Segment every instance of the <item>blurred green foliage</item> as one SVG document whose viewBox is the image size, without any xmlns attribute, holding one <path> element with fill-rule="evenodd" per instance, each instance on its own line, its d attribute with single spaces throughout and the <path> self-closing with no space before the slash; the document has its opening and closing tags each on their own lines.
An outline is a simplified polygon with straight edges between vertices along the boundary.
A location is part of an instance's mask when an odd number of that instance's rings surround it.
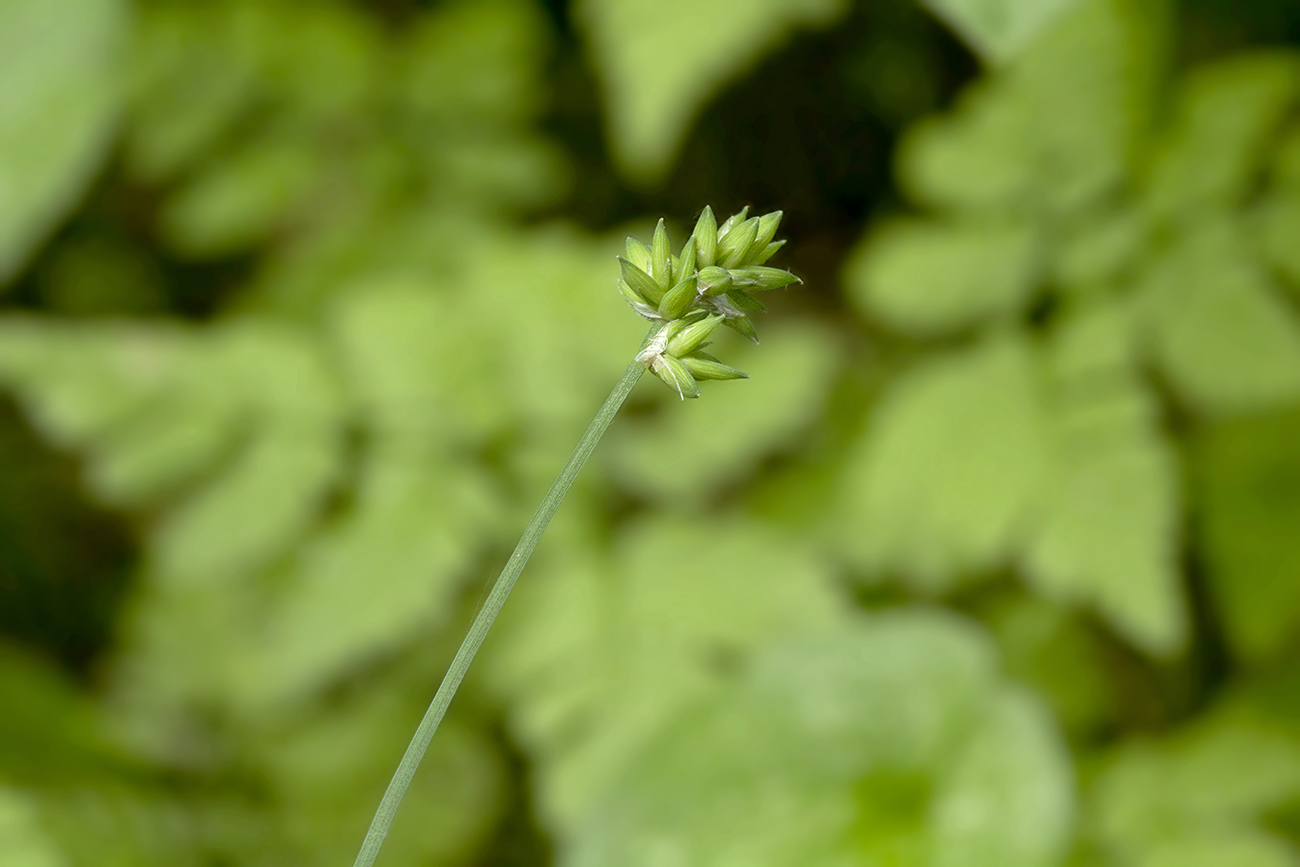
<svg viewBox="0 0 1300 867">
<path fill-rule="evenodd" d="M 1285 865 L 1300 862 L 1300 547 L 1300 18 L 1284 4 L 1149 0 L 816 0 L 335 2 L 0 0 L 0 781 L 0 864 L 346 864 L 488 580 L 643 331 L 613 288 L 623 232 L 667 211 L 679 242 L 695 208 L 786 208 L 790 263 L 808 283 L 773 297 L 761 347 L 726 346 L 753 380 L 714 387 L 690 407 L 654 385 L 640 388 L 561 509 L 408 795 L 380 863 L 435 865 L 1107 865 Z"/>
</svg>

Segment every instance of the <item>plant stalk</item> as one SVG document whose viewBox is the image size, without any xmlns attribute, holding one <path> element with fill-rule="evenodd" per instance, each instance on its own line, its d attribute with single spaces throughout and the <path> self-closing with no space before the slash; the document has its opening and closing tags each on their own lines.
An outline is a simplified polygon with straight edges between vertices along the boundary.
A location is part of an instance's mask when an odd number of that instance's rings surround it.
<svg viewBox="0 0 1300 867">
<path fill-rule="evenodd" d="M 640 361 L 632 361 L 587 428 L 533 516 L 511 556 L 480 609 L 401 760 L 376 812 L 353 867 L 370 867 L 376 858 L 394 816 L 424 754 L 475 655 L 504 604 L 536 545 L 578 474 L 646 368 Z"/>
</svg>

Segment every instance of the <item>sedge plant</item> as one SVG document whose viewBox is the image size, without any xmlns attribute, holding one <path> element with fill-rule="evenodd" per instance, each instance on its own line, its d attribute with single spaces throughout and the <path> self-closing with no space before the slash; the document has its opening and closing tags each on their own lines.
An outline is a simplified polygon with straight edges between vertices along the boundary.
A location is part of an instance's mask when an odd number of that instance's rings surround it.
<svg viewBox="0 0 1300 867">
<path fill-rule="evenodd" d="M 653 322 L 643 344 L 594 417 L 542 501 L 477 614 L 399 764 L 377 810 L 354 865 L 369 867 L 374 861 L 411 780 L 472 661 L 539 540 L 585 462 L 644 372 L 649 370 L 683 399 L 700 397 L 700 381 L 742 379 L 749 376 L 703 350 L 712 332 L 724 324 L 756 343 L 758 338 L 748 313 L 766 309 L 752 293 L 784 287 L 799 281 L 791 272 L 765 264 L 786 242 L 773 240 L 783 213 L 779 211 L 749 218 L 747 207 L 718 226 L 712 210 L 706 206 L 679 254 L 673 255 L 664 221 L 660 219 L 648 246 L 629 236 L 617 288 L 635 312 Z"/>
</svg>

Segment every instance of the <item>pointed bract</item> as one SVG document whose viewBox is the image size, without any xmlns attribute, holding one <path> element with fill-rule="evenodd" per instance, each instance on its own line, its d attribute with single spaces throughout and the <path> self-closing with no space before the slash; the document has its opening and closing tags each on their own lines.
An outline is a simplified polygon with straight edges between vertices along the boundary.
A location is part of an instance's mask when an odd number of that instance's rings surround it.
<svg viewBox="0 0 1300 867">
<path fill-rule="evenodd" d="M 639 268 L 648 274 L 651 270 L 650 259 L 650 250 L 642 243 L 633 237 L 629 236 L 626 241 L 626 245 L 627 259 Z"/>
<path fill-rule="evenodd" d="M 732 285 L 731 275 L 727 270 L 716 266 L 709 266 L 700 269 L 698 273 L 698 283 L 700 294 L 715 296 L 726 292 Z"/>
<path fill-rule="evenodd" d="M 735 268 L 741 264 L 756 236 L 758 228 L 758 219 L 750 219 L 733 228 L 725 237 L 720 239 L 718 255 L 718 265 L 728 269 Z"/>
<path fill-rule="evenodd" d="M 784 213 L 778 210 L 764 215 L 759 218 L 759 225 L 755 240 L 751 248 L 750 254 L 763 250 L 773 239 Z"/>
<path fill-rule="evenodd" d="M 800 281 L 798 277 L 787 271 L 766 266 L 753 265 L 733 269 L 729 272 L 731 276 L 733 285 L 753 291 L 762 291 L 780 288 Z"/>
<path fill-rule="evenodd" d="M 662 299 L 663 291 L 647 273 L 626 259 L 619 257 L 622 270 L 622 279 L 644 300 L 652 306 L 657 306 Z"/>
<path fill-rule="evenodd" d="M 694 237 L 688 239 L 682 250 L 680 258 L 674 260 L 674 281 L 679 282 L 688 277 L 693 276 L 696 270 L 696 243 Z"/>
<path fill-rule="evenodd" d="M 778 251 L 785 245 L 786 241 L 782 240 L 770 243 L 758 254 L 751 254 L 751 264 L 762 264 L 766 262 Z"/>
<path fill-rule="evenodd" d="M 697 279 L 693 276 L 689 276 L 681 281 L 671 289 L 665 293 L 658 308 L 658 312 L 663 318 L 671 320 L 679 319 L 690 309 L 697 297 Z"/>
<path fill-rule="evenodd" d="M 741 379 L 748 379 L 749 375 L 735 368 L 725 364 L 707 353 L 696 352 L 681 358 L 681 362 L 697 381 L 716 380 L 714 381 Z"/>
<path fill-rule="evenodd" d="M 760 343 L 755 329 L 750 319 L 746 316 L 739 317 L 730 317 L 724 320 L 724 324 L 744 336 L 755 344 Z"/>
<path fill-rule="evenodd" d="M 619 291 L 630 306 L 641 316 L 648 319 L 658 319 L 662 318 L 655 308 L 633 291 L 626 281 L 619 279 L 618 284 Z"/>
<path fill-rule="evenodd" d="M 727 219 L 718 229 L 718 233 L 719 241 L 734 228 L 745 221 L 747 217 L 749 208 L 746 205 L 741 211 Z"/>
<path fill-rule="evenodd" d="M 697 266 L 703 267 L 715 264 L 716 254 L 718 243 L 718 231 L 716 221 L 711 208 L 706 206 L 700 216 L 695 227 L 693 235 L 696 245 Z"/>
<path fill-rule="evenodd" d="M 727 298 L 737 309 L 758 312 L 766 312 L 767 308 L 757 299 L 744 290 L 733 287 L 726 295 Z"/>
<path fill-rule="evenodd" d="M 678 357 L 688 354 L 697 350 L 724 319 L 722 315 L 714 315 L 688 326 L 668 339 L 665 350 L 667 354 Z"/>
<path fill-rule="evenodd" d="M 664 220 L 660 218 L 655 230 L 650 250 L 651 254 L 651 275 L 657 284 L 665 290 L 671 286 L 672 275 L 670 258 L 671 250 Z"/>
<path fill-rule="evenodd" d="M 681 399 L 699 398 L 699 390 L 695 380 L 684 364 L 678 359 L 671 356 L 663 355 L 655 357 L 651 365 L 651 371 L 667 385 L 678 393 Z"/>
</svg>

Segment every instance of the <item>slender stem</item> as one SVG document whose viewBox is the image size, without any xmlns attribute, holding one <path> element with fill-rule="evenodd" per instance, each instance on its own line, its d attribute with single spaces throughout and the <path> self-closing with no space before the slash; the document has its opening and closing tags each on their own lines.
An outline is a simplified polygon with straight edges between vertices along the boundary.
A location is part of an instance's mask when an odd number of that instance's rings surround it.
<svg viewBox="0 0 1300 867">
<path fill-rule="evenodd" d="M 587 428 L 537 510 L 471 626 L 440 686 L 398 766 L 377 810 L 353 867 L 369 867 L 373 864 L 395 814 L 421 760 L 468 668 L 536 545 L 579 472 L 645 369 L 642 363 L 633 360 Z"/>
</svg>

